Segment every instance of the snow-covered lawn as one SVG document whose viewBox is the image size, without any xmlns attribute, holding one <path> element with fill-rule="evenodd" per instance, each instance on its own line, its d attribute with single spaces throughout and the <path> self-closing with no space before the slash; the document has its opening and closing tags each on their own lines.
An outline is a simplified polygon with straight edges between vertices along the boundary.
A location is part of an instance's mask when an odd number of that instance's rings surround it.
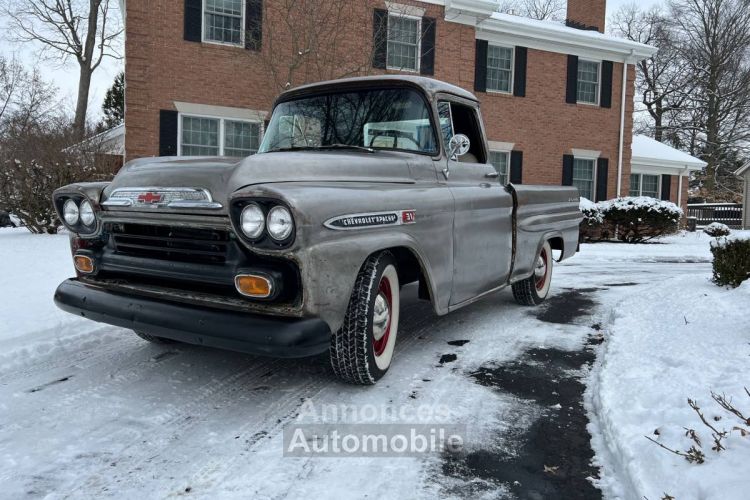
<svg viewBox="0 0 750 500">
<path fill-rule="evenodd" d="M 414 299 L 415 291 L 405 293 L 395 364 L 383 382 L 372 388 L 346 387 L 333 380 L 322 360 L 276 360 L 183 345 L 154 346 L 125 330 L 94 323 L 58 311 L 51 300 L 55 286 L 73 273 L 66 236 L 32 236 L 19 229 L 0 231 L 0 497 L 90 498 L 94 497 L 297 498 L 403 498 L 536 496 L 524 471 L 483 476 L 481 463 L 459 475 L 447 469 L 443 457 L 397 458 L 287 458 L 282 455 L 282 436 L 305 404 L 384 408 L 391 412 L 423 405 L 449 407 L 448 421 L 467 425 L 468 449 L 480 452 L 477 456 L 511 461 L 529 447 L 528 430 L 541 418 L 552 418 L 567 411 L 554 401 L 540 401 L 519 396 L 519 392 L 477 383 L 477 375 L 511 364 L 530 363 L 528 352 L 583 352 L 592 334 L 602 333 L 605 339 L 593 368 L 584 376 L 596 464 L 603 466 L 600 484 L 607 497 L 660 499 L 665 492 L 678 498 L 747 498 L 749 452 L 747 440 L 733 435 L 719 456 L 710 450 L 710 438 L 685 400 L 696 399 L 710 416 L 720 413 L 708 391 L 727 392 L 747 414 L 750 401 L 741 389 L 750 367 L 749 285 L 730 292 L 710 284 L 710 238 L 703 234 L 679 235 L 654 245 L 586 244 L 579 255 L 554 269 L 552 296 L 561 299 L 540 310 L 518 307 L 507 290 L 446 317 L 434 317 L 429 306 Z M 680 450 L 687 448 L 682 425 L 696 429 L 703 441 L 706 463 L 694 466 L 647 441 L 645 434 Z M 544 479 L 566 464 L 546 462 L 533 472 Z M 729 427 L 730 415 L 715 424 Z"/>
<path fill-rule="evenodd" d="M 711 397 L 711 392 L 729 397 L 746 418 L 750 418 L 750 394 L 746 394 L 745 387 L 750 388 L 750 281 L 733 290 L 722 289 L 711 283 L 709 274 L 696 272 L 660 280 L 643 287 L 614 306 L 608 339 L 593 371 L 588 389 L 595 449 L 605 466 L 602 484 L 610 495 L 636 499 L 661 498 L 666 493 L 678 499 L 746 499 L 750 488 L 750 435 L 744 438 L 738 426 L 750 431 L 750 425 L 723 409 Z M 693 464 L 649 441 L 645 435 L 683 454 L 693 446 L 705 456 L 705 464 Z M 726 450 L 712 452 L 714 431 L 729 433 L 722 443 Z M 715 431 L 702 423 L 699 414 L 687 404 L 692 399 Z M 668 248 L 689 248 L 672 237 Z M 696 431 L 699 444 L 687 435 L 688 429 Z M 705 252 L 705 247 L 692 247 L 693 253 Z"/>
</svg>

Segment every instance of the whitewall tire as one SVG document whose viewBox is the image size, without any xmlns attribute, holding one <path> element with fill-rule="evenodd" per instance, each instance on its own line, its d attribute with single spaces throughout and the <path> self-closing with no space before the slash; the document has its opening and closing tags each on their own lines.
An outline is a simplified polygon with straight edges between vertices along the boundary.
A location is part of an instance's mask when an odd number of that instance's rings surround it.
<svg viewBox="0 0 750 500">
<path fill-rule="evenodd" d="M 389 252 L 383 252 L 369 257 L 363 265 L 357 277 L 343 324 L 339 330 L 331 336 L 330 360 L 334 372 L 340 379 L 349 383 L 361 385 L 371 385 L 384 376 L 392 362 L 398 331 L 400 303 L 400 285 L 395 260 Z"/>
<path fill-rule="evenodd" d="M 548 297 L 551 284 L 551 280 L 554 260 L 551 248 L 549 242 L 545 242 L 538 254 L 535 261 L 533 274 L 529 277 L 512 285 L 512 289 L 514 297 L 519 304 L 523 305 L 532 306 L 540 304 Z"/>
</svg>

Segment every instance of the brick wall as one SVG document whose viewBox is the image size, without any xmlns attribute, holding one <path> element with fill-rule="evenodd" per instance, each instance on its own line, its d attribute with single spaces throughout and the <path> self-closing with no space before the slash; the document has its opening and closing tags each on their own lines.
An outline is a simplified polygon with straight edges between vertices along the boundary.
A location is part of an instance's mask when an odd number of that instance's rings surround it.
<svg viewBox="0 0 750 500">
<path fill-rule="evenodd" d="M 325 33 L 334 37 L 328 54 L 320 62 L 303 64 L 288 77 L 288 67 L 299 46 L 285 25 L 287 20 L 279 0 L 266 0 L 263 47 L 260 53 L 240 48 L 183 41 L 184 2 L 172 0 L 127 0 L 126 74 L 126 153 L 128 159 L 157 155 L 159 148 L 159 109 L 175 110 L 174 101 L 270 111 L 274 99 L 289 79 L 293 85 L 339 76 L 376 73 L 368 62 L 372 47 L 372 9 L 385 7 L 385 1 L 342 2 L 338 28 Z M 574 148 L 600 151 L 609 161 L 608 194 L 612 198 L 616 192 L 622 72 L 622 64 L 614 64 L 612 108 L 565 104 L 567 55 L 530 49 L 528 53 L 526 98 L 487 93 L 478 93 L 489 140 L 514 143 L 524 153 L 523 182 L 559 185 L 562 180 L 562 157 Z M 474 92 L 475 29 L 470 26 L 445 21 L 443 7 L 407 0 L 400 2 L 425 8 L 425 16 L 437 19 L 435 77 Z M 628 77 L 623 193 L 627 194 L 631 152 L 634 71 L 631 65 Z"/>
</svg>

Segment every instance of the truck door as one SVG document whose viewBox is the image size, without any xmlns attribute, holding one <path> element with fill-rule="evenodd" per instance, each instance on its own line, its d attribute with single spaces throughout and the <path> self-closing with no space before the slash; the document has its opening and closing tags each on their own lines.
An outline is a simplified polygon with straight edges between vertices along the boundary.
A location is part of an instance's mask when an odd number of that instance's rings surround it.
<svg viewBox="0 0 750 500">
<path fill-rule="evenodd" d="M 446 98 L 437 103 L 444 144 L 447 152 L 451 137 L 456 134 L 465 134 L 471 142 L 469 152 L 457 158 L 447 158 L 443 177 L 455 200 L 455 211 L 453 236 L 454 248 L 453 281 L 450 305 L 457 305 L 504 284 L 510 272 L 512 253 L 512 216 L 513 202 L 512 197 L 499 182 L 495 168 L 489 163 L 480 116 L 474 104 Z"/>
</svg>

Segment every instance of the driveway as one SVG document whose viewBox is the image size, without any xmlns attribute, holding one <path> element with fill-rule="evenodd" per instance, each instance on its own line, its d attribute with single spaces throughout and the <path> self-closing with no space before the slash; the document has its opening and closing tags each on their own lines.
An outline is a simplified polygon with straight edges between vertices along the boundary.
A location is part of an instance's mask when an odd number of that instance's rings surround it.
<svg viewBox="0 0 750 500">
<path fill-rule="evenodd" d="M 618 302 L 647 283 L 684 273 L 710 272 L 705 257 L 678 257 L 656 245 L 625 248 L 620 245 L 585 245 L 581 254 L 554 269 L 552 299 L 539 309 L 516 306 L 509 291 L 503 291 L 451 315 L 436 318 L 428 304 L 417 300 L 415 287 L 405 289 L 397 354 L 389 375 L 373 388 L 351 387 L 335 382 L 324 359 L 276 360 L 178 344 L 152 345 L 123 330 L 54 312 L 49 291 L 70 268 L 64 237 L 36 237 L 0 231 L 0 260 L 13 284 L 25 266 L 43 267 L 20 291 L 4 285 L 1 294 L 4 349 L 0 349 L 0 481 L 3 497 L 222 497 L 263 498 L 303 497 L 392 498 L 405 497 L 508 498 L 601 498 L 591 479 L 597 476 L 583 401 L 587 371 L 606 336 Z M 464 451 L 407 458 L 284 458 L 282 432 L 314 413 L 315 422 L 358 424 L 356 409 L 371 405 L 392 423 L 415 423 L 398 417 L 404 408 L 447 407 L 447 421 L 467 426 Z M 354 413 L 325 414 L 331 408 L 355 409 Z"/>
</svg>

